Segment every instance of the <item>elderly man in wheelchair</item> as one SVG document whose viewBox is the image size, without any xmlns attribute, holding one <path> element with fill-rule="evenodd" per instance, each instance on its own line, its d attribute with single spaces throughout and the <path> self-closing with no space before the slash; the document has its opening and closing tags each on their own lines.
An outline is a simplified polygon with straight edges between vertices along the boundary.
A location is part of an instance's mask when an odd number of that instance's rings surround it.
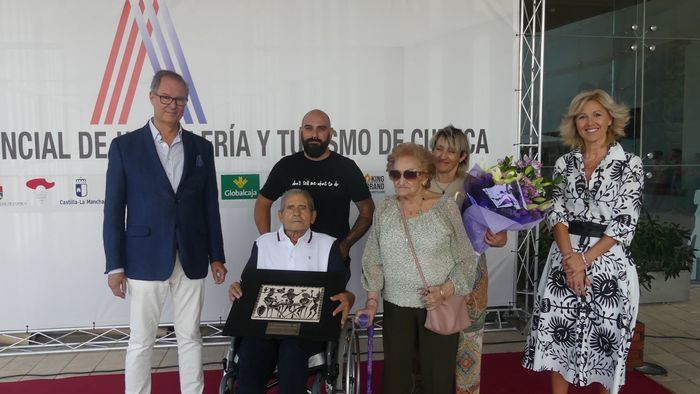
<svg viewBox="0 0 700 394">
<path fill-rule="evenodd" d="M 299 189 L 290 189 L 282 197 L 278 217 L 282 225 L 277 231 L 264 234 L 255 241 L 251 254 L 242 275 L 244 284 L 248 273 L 258 270 L 275 270 L 317 272 L 334 272 L 344 275 L 346 285 L 350 275 L 349 268 L 344 265 L 337 242 L 334 238 L 325 234 L 313 232 L 310 228 L 316 217 L 313 200 L 307 191 Z M 241 338 L 238 346 L 237 381 L 235 385 L 237 394 L 264 393 L 276 366 L 280 393 L 305 393 L 308 376 L 308 361 L 310 356 L 326 350 L 326 343 L 292 336 L 286 337 L 270 337 L 246 336 Z M 331 315 L 343 314 L 340 323 L 342 328 L 356 297 L 350 291 L 343 291 L 330 297 L 331 301 L 339 303 Z M 240 282 L 234 282 L 229 289 L 230 300 L 235 301 L 245 296 Z"/>
</svg>

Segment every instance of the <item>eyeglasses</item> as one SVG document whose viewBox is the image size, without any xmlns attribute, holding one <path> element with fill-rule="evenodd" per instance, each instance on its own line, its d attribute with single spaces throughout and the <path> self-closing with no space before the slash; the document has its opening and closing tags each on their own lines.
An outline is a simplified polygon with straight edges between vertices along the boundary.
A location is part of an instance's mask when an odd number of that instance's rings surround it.
<svg viewBox="0 0 700 394">
<path fill-rule="evenodd" d="M 398 181 L 401 177 L 403 174 L 404 179 L 409 180 L 415 180 L 422 172 L 423 171 L 413 170 L 404 170 L 402 174 L 399 170 L 390 170 L 388 173 L 390 179 L 394 181 Z"/>
<path fill-rule="evenodd" d="M 159 97 L 160 102 L 165 105 L 170 105 L 173 101 L 174 100 L 175 101 L 177 106 L 182 107 L 187 106 L 185 105 L 189 102 L 187 98 L 176 98 L 165 95 L 160 95 L 156 93 L 152 93 L 156 96 Z"/>
</svg>

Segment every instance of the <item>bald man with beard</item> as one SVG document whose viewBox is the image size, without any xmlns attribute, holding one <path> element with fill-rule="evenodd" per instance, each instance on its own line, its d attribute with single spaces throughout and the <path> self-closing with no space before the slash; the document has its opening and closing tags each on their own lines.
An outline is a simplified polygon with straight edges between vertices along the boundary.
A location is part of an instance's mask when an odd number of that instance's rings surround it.
<svg viewBox="0 0 700 394">
<path fill-rule="evenodd" d="M 255 203 L 254 220 L 261 235 L 270 231 L 270 210 L 273 203 L 287 190 L 294 188 L 300 188 L 308 191 L 314 200 L 318 216 L 311 228 L 314 231 L 327 234 L 337 239 L 341 255 L 347 266 L 350 262 L 349 250 L 367 231 L 372 223 L 374 206 L 368 186 L 361 171 L 354 161 L 330 150 L 329 146 L 333 132 L 329 116 L 323 110 L 315 109 L 310 111 L 303 117 L 299 132 L 302 139 L 303 151 L 284 157 L 275 164 Z M 357 206 L 359 214 L 351 229 L 349 225 L 350 201 Z"/>
</svg>

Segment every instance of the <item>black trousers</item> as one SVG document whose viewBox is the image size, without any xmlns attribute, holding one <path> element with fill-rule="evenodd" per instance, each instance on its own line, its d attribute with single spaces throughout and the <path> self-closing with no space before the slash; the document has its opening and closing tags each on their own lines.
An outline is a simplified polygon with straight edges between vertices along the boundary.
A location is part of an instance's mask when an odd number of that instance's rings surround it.
<svg viewBox="0 0 700 394">
<path fill-rule="evenodd" d="M 441 335 L 428 330 L 424 326 L 427 311 L 423 308 L 413 308 L 403 307 L 384 301 L 383 345 L 384 349 L 384 368 L 382 390 L 382 394 L 405 394 L 411 392 L 413 383 L 411 377 L 413 370 L 413 361 L 416 354 L 421 365 L 423 394 L 453 394 L 453 387 L 459 334 Z"/>
<path fill-rule="evenodd" d="M 308 379 L 308 358 L 324 348 L 324 344 L 320 342 L 303 341 L 295 338 L 285 339 L 270 339 L 250 337 L 242 338 L 238 353 L 239 361 L 239 377 L 237 394 L 261 394 L 266 392 L 265 387 L 277 365 L 279 384 L 278 390 L 279 394 L 297 394 L 306 393 L 306 383 Z"/>
</svg>

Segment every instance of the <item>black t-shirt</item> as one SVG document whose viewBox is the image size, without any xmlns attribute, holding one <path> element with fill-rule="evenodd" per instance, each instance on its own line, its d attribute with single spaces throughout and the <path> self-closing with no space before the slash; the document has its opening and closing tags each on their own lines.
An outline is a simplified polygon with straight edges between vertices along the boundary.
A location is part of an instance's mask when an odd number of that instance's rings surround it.
<svg viewBox="0 0 700 394">
<path fill-rule="evenodd" d="M 344 239 L 350 230 L 349 221 L 350 201 L 358 202 L 371 197 L 368 186 L 361 171 L 354 161 L 332 151 L 329 157 L 320 161 L 315 161 L 307 159 L 302 151 L 283 158 L 276 163 L 259 193 L 270 200 L 277 200 L 287 189 L 298 188 L 309 191 L 314 201 L 317 217 L 315 223 L 311 226 L 312 230 L 330 235 L 340 240 Z"/>
</svg>

